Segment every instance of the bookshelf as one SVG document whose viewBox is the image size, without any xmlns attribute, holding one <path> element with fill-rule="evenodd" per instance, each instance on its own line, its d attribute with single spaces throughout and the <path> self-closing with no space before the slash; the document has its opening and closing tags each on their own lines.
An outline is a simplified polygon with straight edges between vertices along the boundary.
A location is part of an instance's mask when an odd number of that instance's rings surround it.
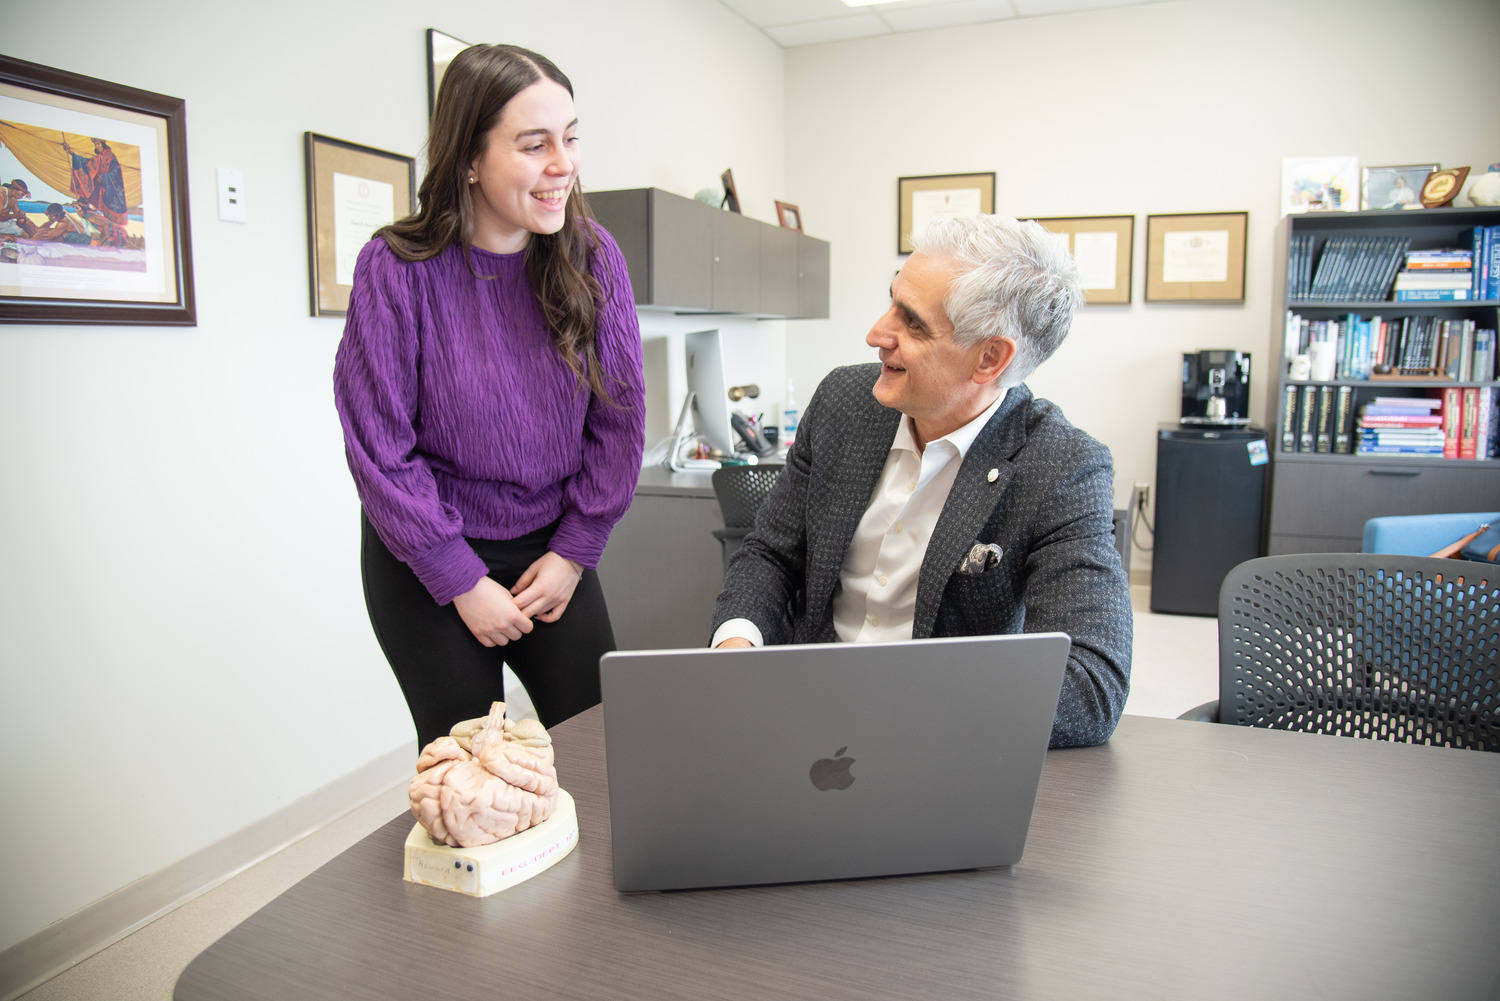
<svg viewBox="0 0 1500 1001">
<path fill-rule="evenodd" d="M 1459 321 L 1472 321 L 1475 328 L 1500 329 L 1500 300 L 1485 298 L 1451 301 L 1394 302 L 1386 294 L 1381 274 L 1363 284 L 1381 298 L 1310 298 L 1295 294 L 1297 285 L 1307 286 L 1325 248 L 1344 246 L 1363 237 L 1376 247 L 1395 238 L 1411 251 L 1470 246 L 1469 235 L 1475 227 L 1500 226 L 1500 208 L 1448 208 L 1441 209 L 1311 213 L 1287 215 L 1279 226 L 1273 288 L 1281 309 L 1274 310 L 1272 340 L 1276 361 L 1276 391 L 1268 403 L 1273 409 L 1272 476 L 1266 552 L 1270 554 L 1359 551 L 1364 521 L 1373 516 L 1500 510 L 1500 461 L 1408 454 L 1357 454 L 1351 428 L 1346 453 L 1337 452 L 1337 428 L 1330 426 L 1326 450 L 1319 450 L 1315 421 L 1310 449 L 1297 420 L 1310 388 L 1317 414 L 1326 393 L 1333 423 L 1341 393 L 1354 416 L 1375 397 L 1432 397 L 1451 387 L 1490 387 L 1500 396 L 1500 382 L 1459 378 L 1447 371 L 1424 371 L 1419 358 L 1403 355 L 1388 373 L 1360 371 L 1359 364 L 1340 364 L 1333 380 L 1290 379 L 1287 315 L 1291 311 L 1310 322 L 1347 322 L 1350 316 L 1413 327 L 1460 330 Z M 1289 389 L 1298 394 L 1299 410 L 1289 415 L 1285 403 Z M 1294 437 L 1293 450 L 1284 450 L 1289 429 Z M 1358 287 L 1358 281 L 1334 288 Z"/>
</svg>

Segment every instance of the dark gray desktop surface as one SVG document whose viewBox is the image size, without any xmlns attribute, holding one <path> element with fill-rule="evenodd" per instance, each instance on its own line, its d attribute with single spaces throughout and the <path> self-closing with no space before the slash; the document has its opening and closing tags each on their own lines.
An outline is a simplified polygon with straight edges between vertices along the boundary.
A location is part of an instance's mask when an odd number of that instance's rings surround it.
<svg viewBox="0 0 1500 1001">
<path fill-rule="evenodd" d="M 175 986 L 178 1001 L 216 999 L 707 998 L 1495 998 L 1500 988 L 1500 754 L 1128 716 L 1105 747 L 1049 751 L 1024 857 L 1010 869 L 740 889 L 620 895 L 612 888 L 601 713 L 597 708 L 553 729 L 561 782 L 577 801 L 581 841 L 571 856 L 527 882 L 482 900 L 402 881 L 402 843 L 413 822 L 403 814 L 343 853 L 238 926 L 193 961 Z M 892 823 L 921 822 L 893 812 Z"/>
</svg>

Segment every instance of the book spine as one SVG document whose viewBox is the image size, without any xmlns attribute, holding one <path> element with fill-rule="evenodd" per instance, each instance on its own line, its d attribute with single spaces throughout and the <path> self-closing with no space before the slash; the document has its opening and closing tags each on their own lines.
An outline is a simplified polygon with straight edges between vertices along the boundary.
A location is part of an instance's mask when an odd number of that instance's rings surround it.
<svg viewBox="0 0 1500 1001">
<path fill-rule="evenodd" d="M 1405 289 L 1394 292 L 1396 302 L 1460 301 L 1467 301 L 1470 296 L 1470 289 Z"/>
<path fill-rule="evenodd" d="M 1476 387 L 1468 387 L 1463 390 L 1462 415 L 1458 447 L 1458 458 L 1471 460 L 1476 458 L 1478 415 L 1478 391 Z"/>
<path fill-rule="evenodd" d="M 1332 452 L 1333 434 L 1333 408 L 1334 386 L 1323 385 L 1319 387 L 1315 451 L 1321 453 L 1328 453 Z"/>
<path fill-rule="evenodd" d="M 1293 452 L 1297 450 L 1298 433 L 1297 422 L 1297 404 L 1299 387 L 1295 385 L 1287 385 L 1284 391 L 1284 398 L 1282 402 L 1282 428 L 1280 446 L 1280 450 L 1284 452 Z"/>
<path fill-rule="evenodd" d="M 1491 443 L 1495 436 L 1495 392 L 1493 387 L 1477 387 L 1477 425 L 1475 437 L 1476 443 L 1476 459 L 1489 459 L 1494 455 Z"/>
<path fill-rule="evenodd" d="M 1476 225 L 1471 232 L 1472 262 L 1472 290 L 1474 299 L 1484 299 L 1487 285 L 1488 257 L 1486 252 L 1488 235 L 1488 228 Z"/>
<path fill-rule="evenodd" d="M 1314 416 L 1316 411 L 1317 393 L 1317 386 L 1307 385 L 1302 388 L 1301 403 L 1298 418 L 1298 452 L 1314 452 L 1315 438 Z"/>
<path fill-rule="evenodd" d="M 1338 389 L 1337 405 L 1335 411 L 1335 431 L 1333 443 L 1333 452 L 1337 454 L 1347 454 L 1351 451 L 1353 415 L 1353 387 L 1341 385 Z"/>
<path fill-rule="evenodd" d="M 1461 422 L 1462 398 L 1463 392 L 1461 387 L 1446 387 L 1443 391 L 1443 405 L 1442 409 L 1444 440 L 1443 455 L 1447 458 L 1458 459 Z"/>
<path fill-rule="evenodd" d="M 1487 228 L 1489 239 L 1489 250 L 1486 256 L 1487 266 L 1487 280 L 1485 298 L 1489 300 L 1495 300 L 1500 299 L 1500 226 L 1492 226 Z"/>
</svg>

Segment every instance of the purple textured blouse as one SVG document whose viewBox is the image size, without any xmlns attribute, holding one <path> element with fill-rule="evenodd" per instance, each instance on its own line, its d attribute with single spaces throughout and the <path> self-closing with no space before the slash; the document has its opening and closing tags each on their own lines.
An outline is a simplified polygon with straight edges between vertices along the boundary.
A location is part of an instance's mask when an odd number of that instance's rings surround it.
<svg viewBox="0 0 1500 1001">
<path fill-rule="evenodd" d="M 615 407 L 599 402 L 563 363 L 525 276 L 524 253 L 501 255 L 471 247 L 474 271 L 494 279 L 476 279 L 465 265 L 463 247 L 453 246 L 426 262 L 403 262 L 377 237 L 358 256 L 344 332 L 334 366 L 335 401 L 344 432 L 347 458 L 365 514 L 392 553 L 407 564 L 441 605 L 472 588 L 488 570 L 464 538 L 513 539 L 558 521 L 549 549 L 587 567 L 596 567 L 612 528 L 631 504 L 643 453 L 644 411 L 641 338 L 626 266 L 613 237 L 596 226 L 601 241 L 591 266 L 606 295 L 597 320 L 597 351 Z"/>
</svg>

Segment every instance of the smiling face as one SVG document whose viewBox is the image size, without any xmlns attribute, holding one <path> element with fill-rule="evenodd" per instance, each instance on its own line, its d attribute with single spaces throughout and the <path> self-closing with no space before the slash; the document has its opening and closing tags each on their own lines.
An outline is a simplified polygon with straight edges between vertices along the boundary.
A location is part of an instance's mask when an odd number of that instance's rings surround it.
<svg viewBox="0 0 1500 1001">
<path fill-rule="evenodd" d="M 471 163 L 469 173 L 474 212 L 473 245 L 498 253 L 515 253 L 525 248 L 532 233 L 549 234 L 558 232 L 564 224 L 567 196 L 576 180 L 580 162 L 574 101 L 565 87 L 544 78 L 520 91 L 504 106 L 497 124 L 487 133 L 485 151 Z"/>
<path fill-rule="evenodd" d="M 999 394 L 998 377 L 1014 355 L 1014 343 L 1005 338 L 986 339 L 970 347 L 959 346 L 953 339 L 953 326 L 944 309 L 944 300 L 956 272 L 952 262 L 915 253 L 910 256 L 892 284 L 890 308 L 875 323 L 865 340 L 879 351 L 882 370 L 873 390 L 876 400 L 913 418 L 918 441 L 924 445 L 963 426 L 984 410 Z"/>
</svg>

